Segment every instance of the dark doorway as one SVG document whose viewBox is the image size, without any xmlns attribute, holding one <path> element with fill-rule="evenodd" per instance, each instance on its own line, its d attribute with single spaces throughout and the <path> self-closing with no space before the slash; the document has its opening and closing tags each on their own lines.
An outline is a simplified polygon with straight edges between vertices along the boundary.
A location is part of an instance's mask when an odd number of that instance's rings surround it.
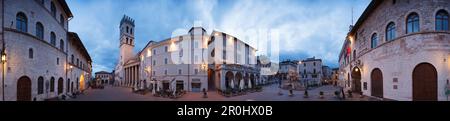
<svg viewBox="0 0 450 121">
<path fill-rule="evenodd" d="M 383 80 L 382 71 L 378 68 L 374 69 L 371 73 L 371 95 L 375 97 L 383 98 Z"/>
<path fill-rule="evenodd" d="M 428 63 L 421 63 L 416 66 L 413 71 L 412 78 L 413 76 L 413 84 L 412 82 L 413 90 L 413 101 L 436 101 L 437 99 L 437 72 L 434 66 Z"/>
<path fill-rule="evenodd" d="M 31 82 L 30 78 L 26 76 L 21 76 L 23 77 L 20 77 L 17 83 L 17 101 L 31 101 Z"/>
<path fill-rule="evenodd" d="M 177 80 L 176 83 L 176 91 L 180 91 L 184 90 L 184 81 L 182 80 Z"/>
<path fill-rule="evenodd" d="M 360 93 L 362 92 L 361 87 L 361 73 L 359 68 L 357 67 L 355 67 L 352 71 L 352 75 L 351 73 L 352 79 L 352 91 L 355 92 Z"/>
<path fill-rule="evenodd" d="M 215 80 L 214 75 L 215 73 L 212 69 L 208 69 L 208 90 L 215 90 L 216 89 L 215 86 Z"/>
<path fill-rule="evenodd" d="M 58 89 L 57 87 L 58 91 L 58 94 L 61 94 L 63 91 L 63 85 L 64 87 L 63 82 L 63 78 L 60 77 L 58 80 Z"/>
<path fill-rule="evenodd" d="M 226 89 L 233 87 L 231 85 L 231 81 L 235 80 L 234 79 L 234 76 L 232 72 L 230 71 L 229 70 L 226 74 L 225 79 L 225 85 Z"/>
</svg>

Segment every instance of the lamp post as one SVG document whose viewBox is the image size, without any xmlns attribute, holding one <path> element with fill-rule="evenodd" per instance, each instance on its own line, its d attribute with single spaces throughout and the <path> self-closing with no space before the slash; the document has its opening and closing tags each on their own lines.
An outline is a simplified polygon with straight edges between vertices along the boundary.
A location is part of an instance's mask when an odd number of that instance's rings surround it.
<svg viewBox="0 0 450 121">
<path fill-rule="evenodd" d="M 2 101 L 5 101 L 5 95 L 4 97 L 5 93 L 4 94 L 5 90 L 5 88 L 4 90 L 5 86 L 4 82 L 5 74 L 5 68 L 6 60 L 7 60 L 6 58 L 5 47 L 3 43 L 3 48 L 1 52 L 1 56 L 2 68 Z"/>
</svg>

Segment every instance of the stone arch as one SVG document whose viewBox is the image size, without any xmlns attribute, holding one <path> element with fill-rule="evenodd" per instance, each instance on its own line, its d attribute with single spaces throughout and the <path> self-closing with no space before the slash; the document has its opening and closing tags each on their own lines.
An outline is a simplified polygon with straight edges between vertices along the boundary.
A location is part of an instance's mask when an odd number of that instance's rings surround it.
<svg viewBox="0 0 450 121">
<path fill-rule="evenodd" d="M 371 96 L 382 98 L 383 98 L 383 80 L 382 71 L 378 68 L 376 68 L 372 70 L 371 75 Z"/>
<path fill-rule="evenodd" d="M 438 96 L 437 87 L 437 73 L 436 69 L 432 64 L 428 63 L 421 63 L 417 65 L 416 65 L 412 73 L 412 80 L 413 78 L 412 87 L 412 93 L 413 101 L 433 101 L 437 100 L 437 94 Z"/>
<path fill-rule="evenodd" d="M 225 77 L 225 85 L 226 89 L 231 88 L 231 81 L 234 80 L 234 75 L 231 71 L 227 71 L 229 72 L 226 72 Z"/>
<path fill-rule="evenodd" d="M 361 71 L 358 67 L 354 67 L 352 70 L 351 77 L 352 77 L 351 81 L 352 79 L 352 91 L 357 92 L 362 92 L 361 87 Z"/>
<path fill-rule="evenodd" d="M 61 76 L 58 80 L 58 82 L 57 87 L 58 85 L 57 90 L 58 88 L 57 92 L 59 92 L 56 94 L 60 94 L 63 93 L 63 89 L 64 85 L 63 86 L 64 83 L 62 82 L 64 82 L 62 77 Z"/>
<path fill-rule="evenodd" d="M 23 76 L 19 78 L 17 82 L 17 92 L 16 97 L 17 95 L 17 101 L 31 101 L 32 94 L 31 85 L 32 87 L 31 79 L 27 76 Z"/>
</svg>

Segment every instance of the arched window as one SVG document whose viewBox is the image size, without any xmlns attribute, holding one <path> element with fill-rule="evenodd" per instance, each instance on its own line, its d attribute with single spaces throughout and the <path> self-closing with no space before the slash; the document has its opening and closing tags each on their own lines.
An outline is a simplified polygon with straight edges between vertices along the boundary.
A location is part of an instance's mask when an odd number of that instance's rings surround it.
<svg viewBox="0 0 450 121">
<path fill-rule="evenodd" d="M 51 77 L 50 82 L 50 92 L 54 92 L 55 86 L 55 81 L 54 83 L 55 79 L 54 77 Z"/>
<path fill-rule="evenodd" d="M 129 27 L 127 25 L 126 29 L 126 33 L 129 33 Z"/>
<path fill-rule="evenodd" d="M 27 32 L 27 18 L 25 14 L 21 12 L 19 12 L 16 16 L 16 29 L 19 31 L 23 32 Z"/>
<path fill-rule="evenodd" d="M 38 94 L 43 94 L 44 90 L 44 79 L 41 75 L 38 79 Z"/>
<path fill-rule="evenodd" d="M 130 34 L 133 34 L 133 29 L 131 27 L 130 32 Z"/>
<path fill-rule="evenodd" d="M 31 48 L 29 48 L 29 58 L 32 59 L 34 55 L 33 54 L 33 49 Z"/>
<path fill-rule="evenodd" d="M 60 42 L 60 48 L 63 52 L 64 50 L 64 40 L 61 39 Z"/>
<path fill-rule="evenodd" d="M 445 11 L 445 10 L 441 10 L 437 12 L 436 16 L 435 25 L 435 29 L 438 31 L 448 31 L 449 29 L 449 16 L 448 12 Z"/>
<path fill-rule="evenodd" d="M 407 33 L 410 33 L 419 32 L 420 28 L 419 23 L 419 17 L 417 13 L 410 13 L 412 14 L 408 15 L 407 20 L 407 24 L 406 28 L 407 26 L 406 30 L 407 28 Z"/>
<path fill-rule="evenodd" d="M 51 32 L 50 39 L 50 44 L 54 46 L 56 46 L 56 36 L 54 32 Z"/>
<path fill-rule="evenodd" d="M 378 38 L 376 33 L 374 33 L 371 38 L 371 48 L 375 48 L 377 46 Z"/>
<path fill-rule="evenodd" d="M 128 44 L 132 45 L 133 41 L 134 40 L 130 39 L 130 43 Z"/>
<path fill-rule="evenodd" d="M 63 15 L 61 13 L 60 17 L 60 21 L 62 26 L 64 27 L 64 24 L 65 20 Z"/>
<path fill-rule="evenodd" d="M 51 6 L 50 7 L 52 16 L 55 17 L 56 17 L 56 8 L 54 2 L 51 2 Z"/>
<path fill-rule="evenodd" d="M 74 55 L 72 53 L 71 58 L 71 63 L 74 64 Z"/>
<path fill-rule="evenodd" d="M 37 22 L 36 25 L 36 37 L 37 37 L 42 40 L 44 39 L 44 28 L 42 24 L 43 23 Z"/>
<path fill-rule="evenodd" d="M 129 42 L 128 38 L 126 38 L 126 44 L 130 43 Z"/>
<path fill-rule="evenodd" d="M 69 89 L 70 85 L 70 79 L 67 79 L 66 92 L 69 93 L 70 91 L 70 87 Z"/>
<path fill-rule="evenodd" d="M 395 33 L 396 29 L 395 24 L 392 22 L 388 24 L 386 30 L 386 40 L 389 41 L 394 40 L 396 35 L 396 31 Z"/>
</svg>

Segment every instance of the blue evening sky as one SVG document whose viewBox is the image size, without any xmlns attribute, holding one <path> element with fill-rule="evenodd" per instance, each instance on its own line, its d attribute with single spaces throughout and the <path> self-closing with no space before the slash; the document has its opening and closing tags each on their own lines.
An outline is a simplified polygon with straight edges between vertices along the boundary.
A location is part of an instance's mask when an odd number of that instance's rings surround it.
<svg viewBox="0 0 450 121">
<path fill-rule="evenodd" d="M 212 30 L 219 30 L 237 37 L 242 37 L 245 32 L 249 30 L 277 30 L 279 33 L 280 46 L 279 55 L 279 60 L 292 59 L 303 59 L 314 56 L 323 60 L 324 64 L 333 67 L 338 67 L 338 55 L 347 32 L 352 21 L 352 7 L 353 9 L 353 19 L 355 22 L 370 2 L 370 0 L 67 0 L 69 6 L 74 15 L 69 24 L 69 30 L 78 33 L 91 56 L 93 60 L 93 71 L 111 71 L 117 62 L 119 51 L 119 23 L 124 14 L 132 17 L 135 21 L 135 52 L 141 50 L 149 40 L 159 41 L 171 37 L 174 30 L 179 29 L 188 29 L 194 26 L 203 26 L 210 34 Z M 257 40 L 247 40 L 240 38 L 247 42 Z"/>
</svg>

